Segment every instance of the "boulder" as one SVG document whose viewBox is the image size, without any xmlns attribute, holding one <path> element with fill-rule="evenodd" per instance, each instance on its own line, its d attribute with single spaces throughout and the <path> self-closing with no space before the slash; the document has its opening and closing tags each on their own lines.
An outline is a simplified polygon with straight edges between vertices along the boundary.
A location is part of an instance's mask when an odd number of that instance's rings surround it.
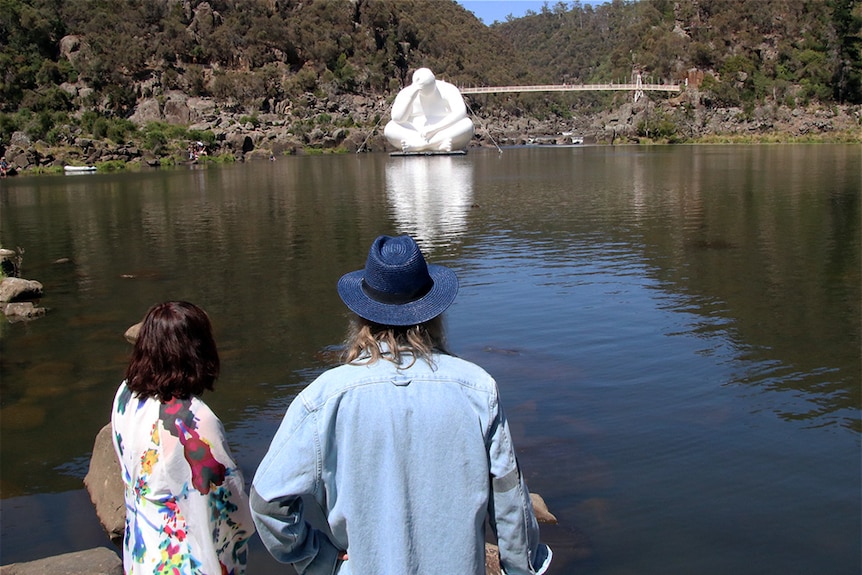
<svg viewBox="0 0 862 575">
<path fill-rule="evenodd" d="M 43 293 L 43 287 L 40 282 L 14 277 L 5 277 L 0 283 L 0 302 L 13 302 L 39 298 Z"/>
<path fill-rule="evenodd" d="M 13 302 L 2 306 L 4 314 L 11 323 L 33 319 L 45 315 L 47 310 L 43 307 L 37 307 L 31 302 Z"/>
<path fill-rule="evenodd" d="M 132 326 L 127 329 L 124 335 L 125 339 L 130 343 L 134 344 L 137 340 L 140 330 L 142 326 L 143 322 L 140 322 Z"/>
<path fill-rule="evenodd" d="M 190 122 L 190 111 L 185 98 L 177 97 L 172 97 L 165 102 L 163 110 L 165 121 L 170 124 L 188 125 Z"/>
<path fill-rule="evenodd" d="M 76 85 L 69 82 L 64 82 L 59 85 L 60 89 L 68 94 L 73 98 L 77 97 L 78 93 L 78 88 Z"/>
<path fill-rule="evenodd" d="M 92 549 L 59 555 L 29 562 L 11 564 L 0 567 L 0 575 L 123 575 L 123 561 L 117 553 L 105 547 L 101 547 Z"/>
<path fill-rule="evenodd" d="M 7 160 L 15 169 L 22 170 L 32 167 L 38 164 L 38 160 L 34 151 L 17 146 L 10 146 L 6 151 Z"/>
<path fill-rule="evenodd" d="M 194 15 L 192 21 L 187 28 L 186 31 L 196 38 L 208 38 L 216 27 L 221 24 L 222 20 L 221 16 L 218 12 L 214 11 L 208 2 L 203 2 L 194 9 Z"/>
<path fill-rule="evenodd" d="M 166 95 L 165 103 L 161 110 L 167 124 L 180 124 L 186 126 L 190 124 L 190 118 L 188 102 L 189 96 L 178 90 L 170 90 Z"/>
<path fill-rule="evenodd" d="M 140 101 L 130 119 L 134 124 L 142 126 L 152 122 L 159 121 L 163 119 L 159 103 L 155 98 L 148 98 Z"/>
<path fill-rule="evenodd" d="M 500 564 L 499 549 L 497 545 L 485 542 L 485 557 L 486 575 L 503 575 L 502 569 Z M 540 495 L 534 493 L 530 493 L 531 500 L 538 523 L 557 523 L 557 519 L 548 509 L 543 499 Z"/>
<path fill-rule="evenodd" d="M 0 248 L 0 270 L 6 277 L 17 277 L 19 272 L 19 258 L 18 253 L 14 250 Z"/>
<path fill-rule="evenodd" d="M 89 470 L 84 479 L 84 484 L 89 494 L 99 520 L 109 538 L 117 545 L 121 544 L 124 532 L 126 516 L 125 512 L 124 487 L 121 477 L 121 471 L 113 445 L 111 424 L 107 423 L 98 433 L 96 437 L 90 462 Z"/>
<path fill-rule="evenodd" d="M 189 112 L 191 123 L 200 122 L 210 122 L 216 119 L 218 112 L 216 104 L 211 98 L 189 97 L 186 102 Z M 208 129 L 208 126 L 205 126 L 201 129 Z"/>
<path fill-rule="evenodd" d="M 550 512 L 545 502 L 541 496 L 535 493 L 530 493 L 530 496 L 536 518 L 539 523 L 557 524 L 558 522 L 557 518 Z"/>
<path fill-rule="evenodd" d="M 27 148 L 31 146 L 32 142 L 29 136 L 25 132 L 21 131 L 15 131 L 12 135 L 9 142 L 10 146 L 18 147 L 23 148 Z"/>
<path fill-rule="evenodd" d="M 80 37 L 76 35 L 67 35 L 60 39 L 59 46 L 61 56 L 68 59 L 72 60 L 72 54 L 76 53 L 81 49 L 82 45 Z"/>
<path fill-rule="evenodd" d="M 502 571 L 500 563 L 498 546 L 490 543 L 485 543 L 485 557 L 486 575 L 502 575 Z"/>
<path fill-rule="evenodd" d="M 227 136 L 226 140 L 226 144 L 229 149 L 235 152 L 248 153 L 254 149 L 254 144 L 252 140 L 248 135 L 241 133 L 232 133 Z"/>
</svg>

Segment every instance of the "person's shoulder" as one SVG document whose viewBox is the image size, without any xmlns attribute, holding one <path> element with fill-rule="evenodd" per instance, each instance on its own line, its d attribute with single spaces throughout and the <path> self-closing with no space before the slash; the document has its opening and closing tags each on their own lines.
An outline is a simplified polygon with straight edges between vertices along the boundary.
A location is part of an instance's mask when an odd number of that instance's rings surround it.
<svg viewBox="0 0 862 575">
<path fill-rule="evenodd" d="M 115 399 L 122 397 L 123 395 L 127 395 L 131 394 L 126 381 L 127 380 L 123 380 L 119 385 L 114 395 Z"/>
<path fill-rule="evenodd" d="M 384 359 L 379 359 L 373 362 L 360 361 L 356 363 L 348 363 L 333 367 L 323 372 L 298 394 L 295 401 L 300 401 L 309 412 L 318 409 L 328 402 L 359 388 L 376 385 L 382 382 L 389 382 L 399 372 L 399 368 L 393 363 Z"/>
<path fill-rule="evenodd" d="M 483 368 L 477 364 L 460 356 L 442 353 L 435 356 L 435 360 L 448 364 L 457 365 L 463 368 L 473 370 L 480 370 L 484 372 Z"/>
<path fill-rule="evenodd" d="M 123 380 L 118 387 L 114 396 L 113 407 L 114 411 L 126 412 L 127 406 L 135 399 L 135 394 L 129 387 L 125 379 Z"/>
<path fill-rule="evenodd" d="M 343 364 L 328 369 L 319 374 L 315 379 L 298 394 L 297 399 L 303 401 L 311 410 L 333 396 L 343 393 L 348 389 L 355 386 L 357 381 L 369 375 L 364 364 Z"/>
<path fill-rule="evenodd" d="M 456 356 L 448 355 L 440 355 L 434 360 L 439 372 L 458 374 L 459 378 L 473 382 L 478 385 L 495 387 L 496 383 L 492 376 L 482 367 L 470 361 Z"/>
<path fill-rule="evenodd" d="M 197 428 L 202 435 L 213 441 L 219 437 L 224 437 L 225 433 L 223 423 L 217 414 L 213 411 L 211 407 L 198 396 L 192 396 L 188 401 L 189 409 L 193 415 Z"/>
<path fill-rule="evenodd" d="M 190 410 L 194 413 L 197 418 L 202 419 L 206 418 L 207 419 L 219 421 L 218 417 L 209 405 L 201 398 L 197 396 L 193 396 L 188 400 L 189 402 Z"/>
</svg>

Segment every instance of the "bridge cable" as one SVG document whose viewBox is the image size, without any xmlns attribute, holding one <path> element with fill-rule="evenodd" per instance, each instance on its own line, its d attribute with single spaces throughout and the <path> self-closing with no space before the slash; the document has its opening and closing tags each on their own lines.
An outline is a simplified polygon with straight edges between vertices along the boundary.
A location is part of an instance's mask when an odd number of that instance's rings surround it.
<svg viewBox="0 0 862 575">
<path fill-rule="evenodd" d="M 356 154 L 360 153 L 365 146 L 367 142 L 374 133 L 378 127 L 380 123 L 385 116 L 386 115 L 381 115 L 374 127 L 370 131 L 362 143 L 357 150 Z"/>
<path fill-rule="evenodd" d="M 480 124 L 485 130 L 489 138 L 495 146 L 500 154 L 502 154 L 502 150 L 495 140 L 491 134 L 489 129 L 483 124 L 477 114 L 473 111 L 468 102 L 466 98 L 464 98 L 465 104 L 468 110 Z"/>
</svg>

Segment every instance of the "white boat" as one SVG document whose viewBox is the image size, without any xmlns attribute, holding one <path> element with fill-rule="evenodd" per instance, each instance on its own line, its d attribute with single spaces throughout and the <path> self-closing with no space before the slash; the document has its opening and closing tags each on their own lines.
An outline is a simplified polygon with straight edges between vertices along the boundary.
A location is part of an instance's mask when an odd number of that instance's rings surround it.
<svg viewBox="0 0 862 575">
<path fill-rule="evenodd" d="M 94 166 L 75 166 L 66 165 L 64 168 L 64 172 L 69 173 L 83 173 L 96 172 L 97 168 Z"/>
</svg>

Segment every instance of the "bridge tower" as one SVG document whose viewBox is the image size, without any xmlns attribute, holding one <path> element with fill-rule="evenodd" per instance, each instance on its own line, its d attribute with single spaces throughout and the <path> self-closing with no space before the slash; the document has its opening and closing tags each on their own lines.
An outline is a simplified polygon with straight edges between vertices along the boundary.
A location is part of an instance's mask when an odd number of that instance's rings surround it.
<svg viewBox="0 0 862 575">
<path fill-rule="evenodd" d="M 634 101 L 635 103 L 644 95 L 642 79 L 641 73 L 638 73 L 636 77 L 636 82 L 634 96 Z"/>
</svg>

